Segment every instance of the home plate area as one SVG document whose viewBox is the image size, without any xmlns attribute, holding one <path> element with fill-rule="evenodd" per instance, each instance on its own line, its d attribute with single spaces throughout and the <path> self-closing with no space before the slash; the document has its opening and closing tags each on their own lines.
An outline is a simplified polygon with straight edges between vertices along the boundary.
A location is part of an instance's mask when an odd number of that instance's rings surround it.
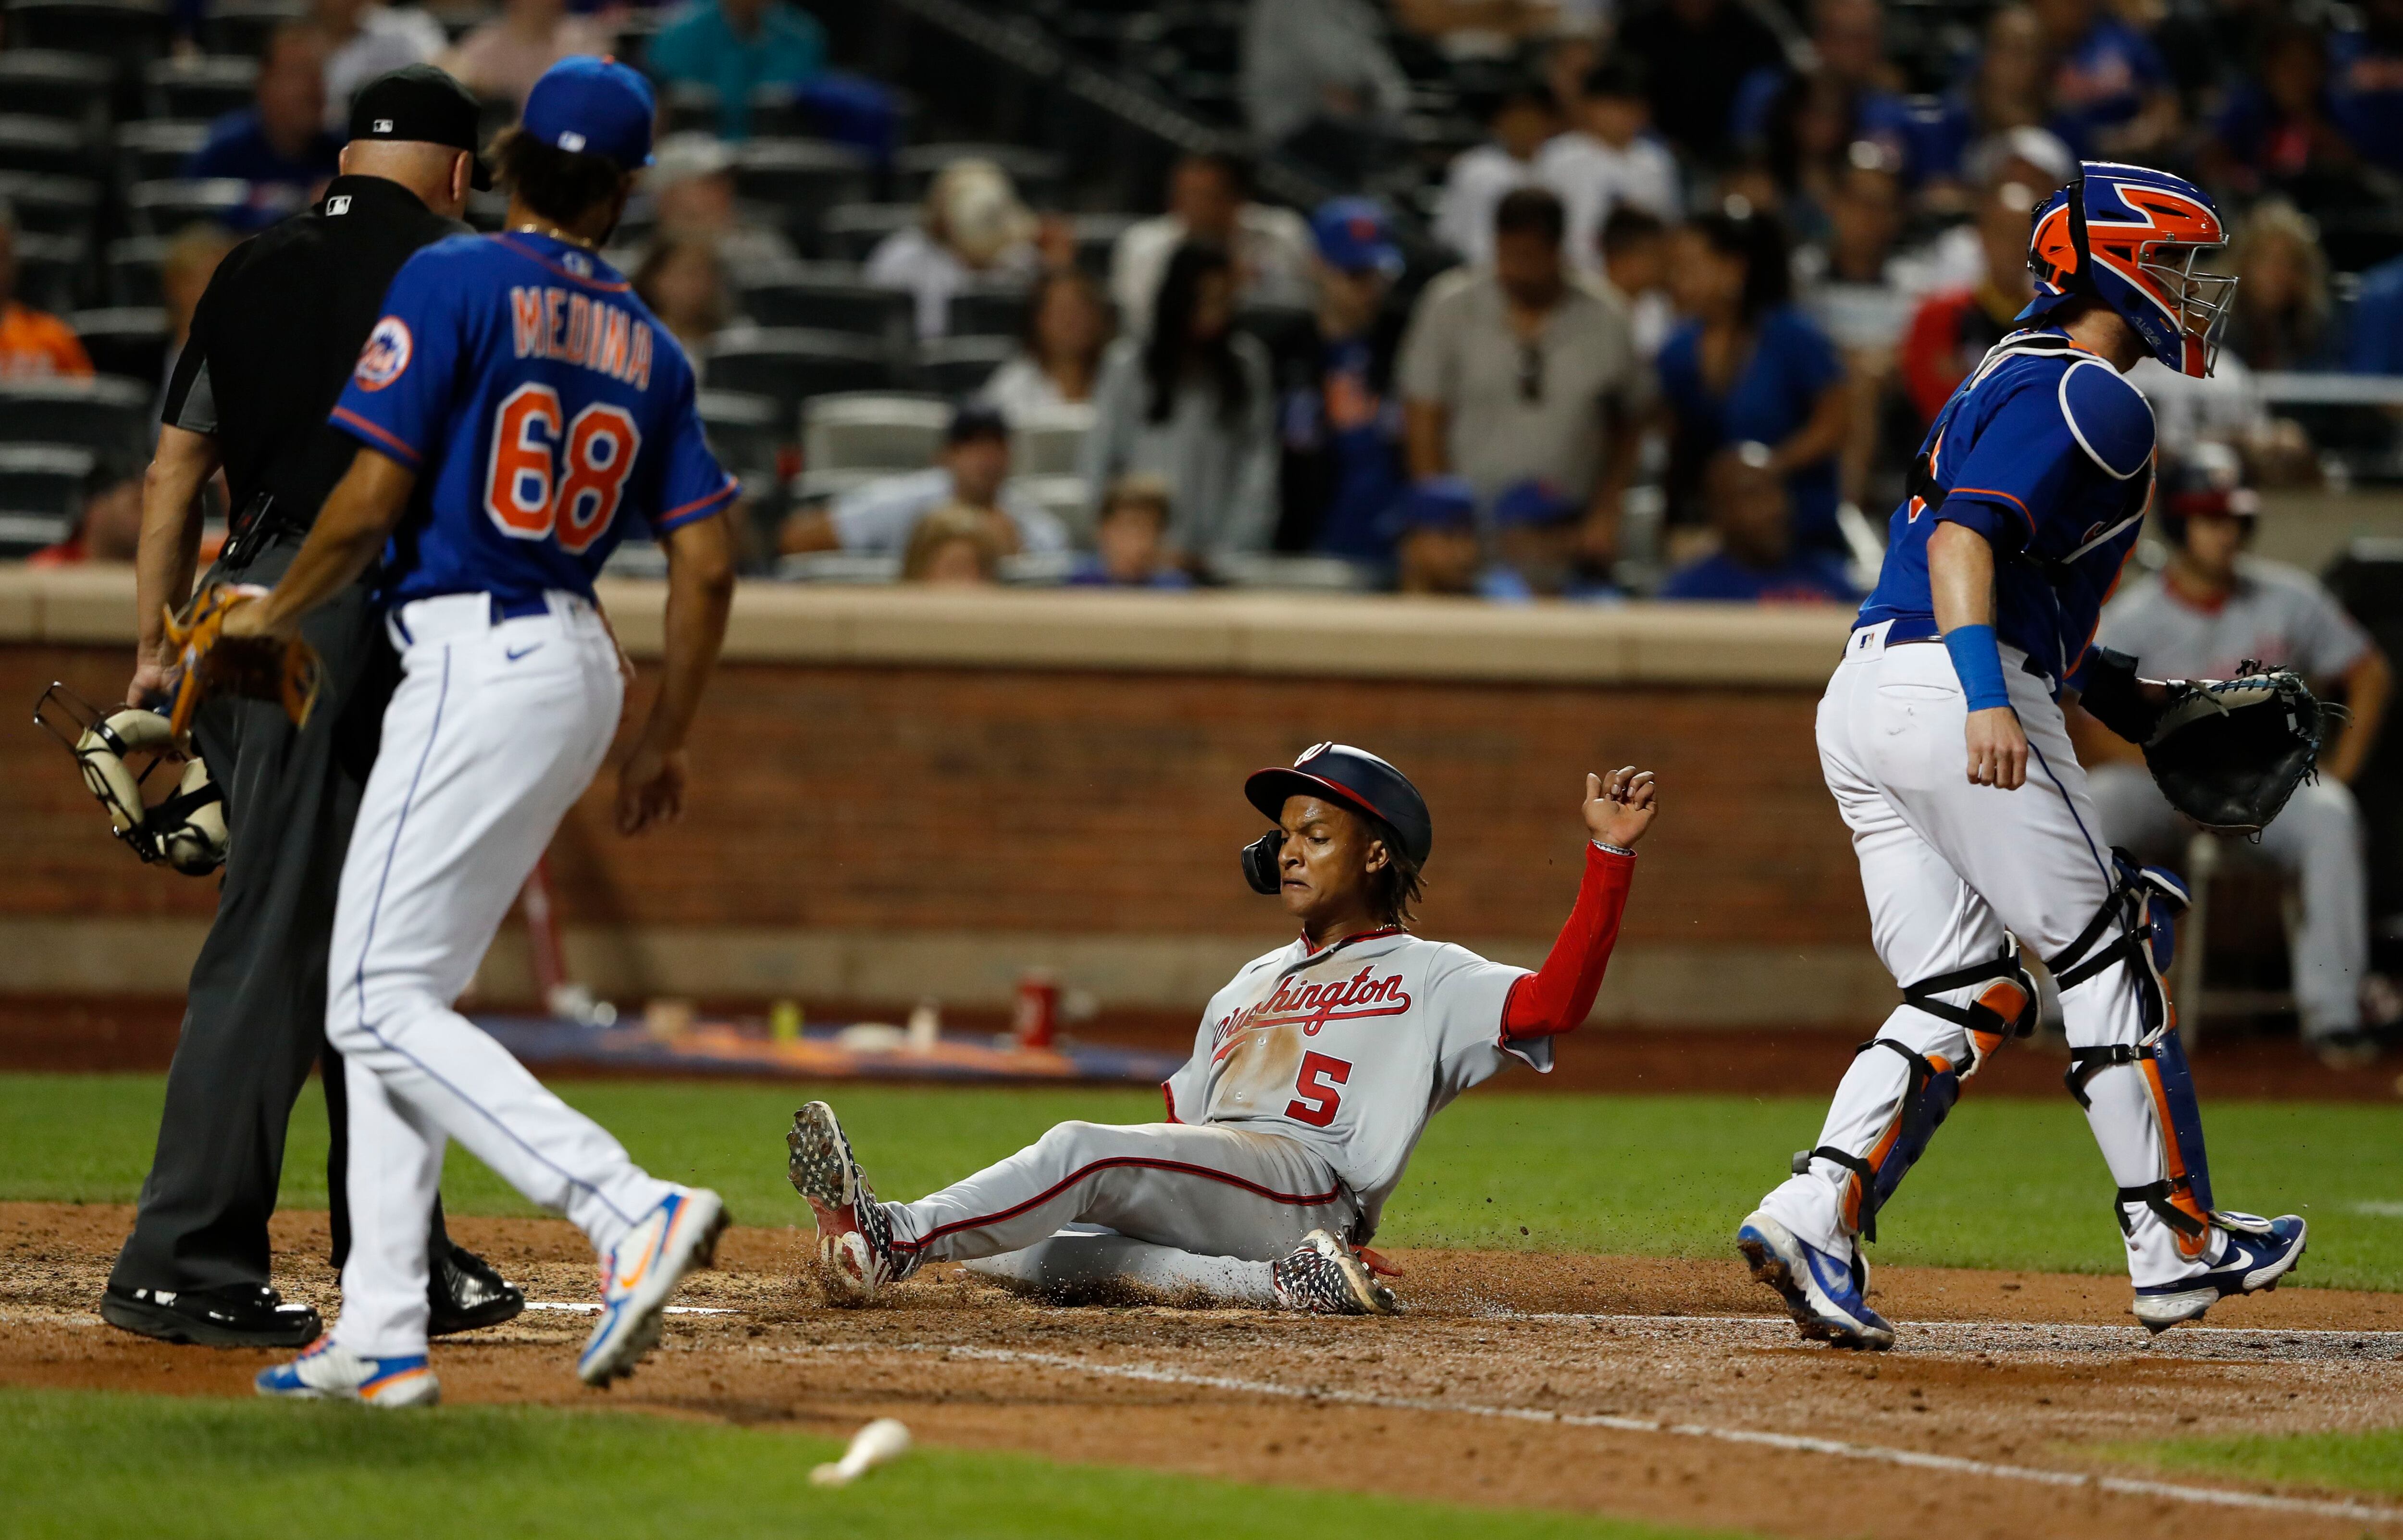
<svg viewBox="0 0 2403 1540">
<path fill-rule="evenodd" d="M 744 1228 L 729 1233 L 717 1269 L 689 1281 L 660 1351 L 604 1399 L 572 1378 L 593 1290 L 589 1254 L 566 1225 L 546 1220 L 454 1219 L 454 1233 L 523 1282 L 537 1305 L 510 1325 L 438 1346 L 446 1399 L 592 1404 L 845 1436 L 870 1417 L 898 1416 L 921 1440 L 1271 1482 L 1615 1514 L 1795 1536 L 2311 1536 L 2403 1535 L 2403 1503 L 2156 1473 L 2099 1451 L 2154 1438 L 2385 1427 L 2403 1422 L 2403 1297 L 2298 1288 L 2220 1306 L 2209 1325 L 2150 1338 L 2126 1316 L 2125 1284 L 2099 1277 L 1894 1268 L 1879 1270 L 1880 1304 L 1903 1330 L 1896 1351 L 1872 1357 L 1801 1342 L 1734 1262 L 1402 1251 L 1404 1316 L 1346 1320 L 1135 1302 L 1063 1307 L 1022 1300 L 954 1268 L 936 1268 L 869 1308 L 833 1308 L 807 1273 L 808 1230 Z M 171 1349 L 105 1328 L 91 1310 L 129 1214 L 117 1207 L 0 1204 L 0 1381 L 236 1395 L 271 1354 Z M 288 1296 L 332 1304 L 322 1214 L 277 1218 L 278 1282 Z"/>
</svg>

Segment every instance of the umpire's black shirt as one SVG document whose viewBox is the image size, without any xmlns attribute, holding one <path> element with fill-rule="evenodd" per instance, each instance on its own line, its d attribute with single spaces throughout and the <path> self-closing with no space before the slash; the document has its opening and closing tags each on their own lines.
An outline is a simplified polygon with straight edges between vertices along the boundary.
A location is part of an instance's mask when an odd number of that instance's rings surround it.
<svg viewBox="0 0 2403 1540">
<path fill-rule="evenodd" d="M 215 438 L 223 460 L 234 511 L 243 514 L 261 493 L 271 496 L 277 522 L 305 528 L 351 462 L 356 441 L 327 427 L 328 416 L 377 318 L 393 276 L 415 250 L 470 228 L 432 212 L 412 191 L 381 176 L 335 177 L 321 203 L 243 243 L 220 265 L 195 311 L 190 334 L 170 380 L 162 421 Z"/>
</svg>

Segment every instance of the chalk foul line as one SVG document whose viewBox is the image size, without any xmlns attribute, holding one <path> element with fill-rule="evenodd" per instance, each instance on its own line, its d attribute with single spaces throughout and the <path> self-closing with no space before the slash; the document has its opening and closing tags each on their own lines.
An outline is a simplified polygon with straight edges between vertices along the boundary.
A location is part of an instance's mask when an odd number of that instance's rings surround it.
<svg viewBox="0 0 2403 1540">
<path fill-rule="evenodd" d="M 938 1354 L 956 1359 L 1049 1367 L 1097 1377 L 1385 1409 L 1443 1413 L 1496 1420 L 1698 1438 L 1738 1445 L 1820 1454 L 1943 1473 L 2240 1509 L 2310 1515 L 2377 1523 L 2403 1523 L 2403 1509 L 2339 1500 L 2307 1499 L 2097 1474 L 2053 1470 L 1798 1435 L 1598 1413 L 1575 1413 L 1281 1383 L 1196 1373 L 1158 1365 L 1097 1363 L 1064 1355 L 1019 1350 L 912 1342 L 894 1344 L 851 1343 L 759 1349 L 771 1355 L 896 1352 Z"/>
</svg>

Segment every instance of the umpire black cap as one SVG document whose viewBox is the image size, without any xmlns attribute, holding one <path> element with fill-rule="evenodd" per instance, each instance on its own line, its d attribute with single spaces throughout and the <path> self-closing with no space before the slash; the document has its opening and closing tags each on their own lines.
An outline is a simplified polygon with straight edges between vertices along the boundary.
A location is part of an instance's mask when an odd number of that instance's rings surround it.
<svg viewBox="0 0 2403 1540">
<path fill-rule="evenodd" d="M 1399 835 L 1403 849 L 1414 863 L 1424 865 L 1431 852 L 1432 820 L 1421 794 L 1404 774 L 1385 760 L 1364 750 L 1341 743 L 1321 742 L 1305 751 L 1290 767 L 1270 767 L 1249 775 L 1243 787 L 1248 801 L 1273 821 L 1281 819 L 1285 799 L 1296 795 L 1322 797 L 1371 815 L 1388 825 Z"/>
<path fill-rule="evenodd" d="M 351 107 L 349 133 L 351 141 L 426 143 L 467 151 L 473 159 L 472 185 L 476 190 L 490 190 L 493 181 L 479 152 L 479 106 L 475 97 L 454 77 L 431 64 L 416 63 L 377 76 L 359 90 Z"/>
</svg>

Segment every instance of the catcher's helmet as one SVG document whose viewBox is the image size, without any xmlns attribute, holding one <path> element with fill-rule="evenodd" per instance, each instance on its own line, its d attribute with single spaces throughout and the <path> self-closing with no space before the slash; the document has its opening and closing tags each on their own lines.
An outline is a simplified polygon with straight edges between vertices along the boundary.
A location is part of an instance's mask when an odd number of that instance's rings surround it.
<svg viewBox="0 0 2403 1540">
<path fill-rule="evenodd" d="M 1414 865 L 1424 865 L 1431 851 L 1432 821 L 1422 795 L 1402 772 L 1379 756 L 1349 745 L 1323 742 L 1305 751 L 1290 767 L 1267 767 L 1248 776 L 1243 789 L 1249 802 L 1272 821 L 1280 821 L 1285 800 L 1295 795 L 1319 797 L 1374 817 L 1396 831 L 1405 853 Z M 1244 850 L 1246 878 L 1257 891 L 1269 895 L 1278 891 L 1274 847 L 1283 836 L 1273 831 Z"/>
<path fill-rule="evenodd" d="M 2035 321 L 2075 300 L 2091 300 L 2105 305 L 2128 322 L 2160 362 L 2182 373 L 2200 378 L 2210 374 L 2237 280 L 2231 276 L 2194 271 L 2197 257 L 2226 243 L 2226 229 L 2210 198 L 2192 183 L 2171 173 L 2125 163 L 2082 162 L 2077 176 L 2034 210 L 2028 266 L 2035 280 L 2036 296 L 2019 319 Z"/>
</svg>

